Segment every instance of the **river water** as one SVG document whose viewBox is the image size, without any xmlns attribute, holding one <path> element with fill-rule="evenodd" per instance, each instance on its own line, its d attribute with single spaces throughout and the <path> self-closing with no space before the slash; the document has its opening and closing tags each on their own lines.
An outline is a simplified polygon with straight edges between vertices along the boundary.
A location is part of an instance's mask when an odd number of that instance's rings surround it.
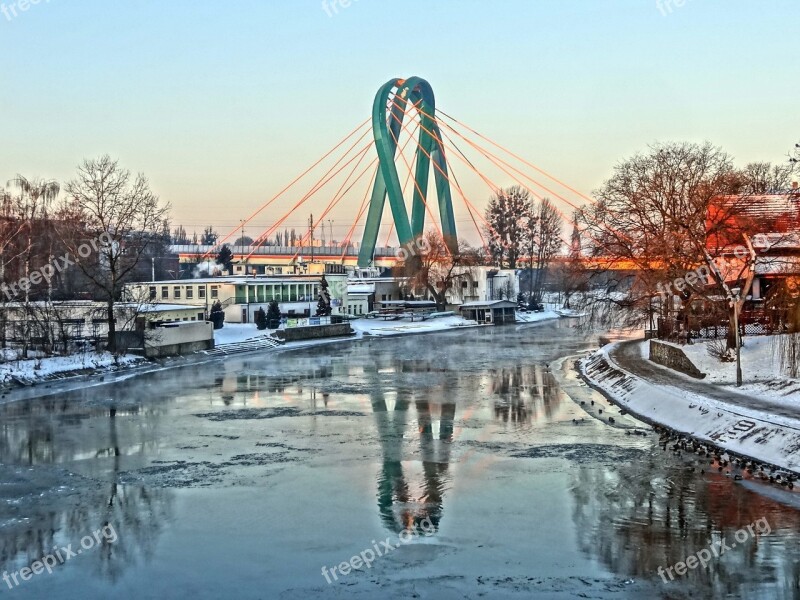
<svg viewBox="0 0 800 600">
<path fill-rule="evenodd" d="M 237 357 L 131 377 L 94 387 L 41 389 L 42 396 L 18 400 L 10 393 L 0 406 L 0 554 L 3 592 L 17 598 L 482 598 L 800 598 L 800 495 L 701 471 L 700 459 L 664 451 L 649 428 L 617 414 L 598 394 L 579 384 L 559 360 L 597 346 L 597 339 L 564 320 L 535 325 L 476 329 L 433 335 L 337 343 L 300 350 Z M 54 567 L 23 577 L 20 570 L 49 558 Z M 694 556 L 705 562 L 679 575 L 673 566 Z"/>
</svg>

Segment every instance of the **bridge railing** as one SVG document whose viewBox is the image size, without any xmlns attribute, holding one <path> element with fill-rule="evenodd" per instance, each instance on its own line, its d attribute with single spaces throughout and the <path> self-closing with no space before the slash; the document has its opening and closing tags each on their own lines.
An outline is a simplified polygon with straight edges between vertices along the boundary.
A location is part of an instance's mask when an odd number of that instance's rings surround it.
<svg viewBox="0 0 800 600">
<path fill-rule="evenodd" d="M 244 247 L 228 245 L 235 257 L 242 254 L 255 256 L 264 255 L 293 256 L 298 253 L 304 256 L 310 256 L 312 247 L 263 246 L 248 246 Z M 173 245 L 170 250 L 176 254 L 216 254 L 219 250 L 219 246 L 199 245 Z M 338 246 L 313 247 L 313 252 L 315 256 L 341 257 L 342 253 L 356 255 L 359 250 L 352 246 L 346 249 Z M 393 247 L 379 247 L 375 249 L 375 257 L 387 257 L 396 256 L 398 249 Z"/>
</svg>

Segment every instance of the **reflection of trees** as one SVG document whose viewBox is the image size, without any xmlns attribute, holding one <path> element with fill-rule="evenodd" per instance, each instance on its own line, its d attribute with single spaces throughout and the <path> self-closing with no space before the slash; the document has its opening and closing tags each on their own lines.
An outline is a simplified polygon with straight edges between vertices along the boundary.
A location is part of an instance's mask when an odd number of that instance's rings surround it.
<svg viewBox="0 0 800 600">
<path fill-rule="evenodd" d="M 407 428 L 411 394 L 401 390 L 397 391 L 393 407 L 386 400 L 381 387 L 376 385 L 371 400 L 379 438 L 383 452 L 382 466 L 378 481 L 378 505 L 381 518 L 387 528 L 396 532 L 418 525 L 427 518 L 437 530 L 441 519 L 443 495 L 449 479 L 448 471 L 456 405 L 451 401 L 440 405 L 439 419 L 435 419 L 436 405 L 427 400 L 417 399 L 414 404 L 418 420 L 419 450 L 422 470 L 419 494 L 415 494 L 409 482 L 409 473 L 413 470 L 409 461 L 403 461 L 404 453 L 403 443 Z"/>
<path fill-rule="evenodd" d="M 621 576 L 650 578 L 661 584 L 658 568 L 672 566 L 703 549 L 710 549 L 712 540 L 733 541 L 736 532 L 766 516 L 774 534 L 778 528 L 794 532 L 780 543 L 773 536 L 750 539 L 711 561 L 706 569 L 696 568 L 670 584 L 677 588 L 683 583 L 692 587 L 695 597 L 765 597 L 763 586 L 765 581 L 775 586 L 774 598 L 795 598 L 800 580 L 800 565 L 796 561 L 800 540 L 797 534 L 800 515 L 718 475 L 702 476 L 680 467 L 663 465 L 656 456 L 647 457 L 643 452 L 641 460 L 626 462 L 623 468 L 580 467 L 575 475 L 572 489 L 575 502 L 574 517 L 581 549 Z"/>
<path fill-rule="evenodd" d="M 541 365 L 518 365 L 512 368 L 504 368 L 494 369 L 489 372 L 490 388 L 494 397 L 494 410 L 496 419 L 518 426 L 526 424 L 541 417 L 548 421 L 552 419 L 554 410 L 560 403 L 559 388 L 551 372 Z M 540 415 L 541 410 L 544 414 Z"/>
<path fill-rule="evenodd" d="M 5 494 L 22 495 L 23 506 L 8 497 L 0 510 L 0 518 L 5 525 L 0 543 L 0 561 L 4 570 L 16 570 L 52 553 L 54 546 L 79 548 L 81 539 L 110 524 L 118 535 L 113 545 L 101 537 L 101 545 L 85 552 L 82 561 L 94 561 L 96 571 L 111 579 L 117 579 L 126 567 L 135 564 L 138 556 L 149 558 L 165 521 L 172 511 L 172 491 L 119 483 L 123 469 L 144 465 L 157 446 L 159 418 L 164 410 L 164 398 L 152 398 L 146 403 L 129 388 L 116 386 L 110 406 L 91 406 L 91 395 L 86 391 L 10 404 L 0 408 L 3 425 L 0 435 L 0 463 L 10 470 L 23 466 L 37 468 L 32 472 L 24 470 L 24 477 L 17 476 L 17 486 Z M 89 477 L 83 478 L 69 473 L 70 468 Z"/>
</svg>

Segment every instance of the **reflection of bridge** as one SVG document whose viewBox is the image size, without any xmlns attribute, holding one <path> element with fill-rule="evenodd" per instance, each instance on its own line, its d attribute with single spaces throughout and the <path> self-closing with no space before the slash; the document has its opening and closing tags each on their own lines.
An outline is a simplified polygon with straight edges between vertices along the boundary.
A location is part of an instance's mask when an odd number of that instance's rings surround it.
<svg viewBox="0 0 800 600">
<path fill-rule="evenodd" d="M 473 230 L 482 245 L 508 243 L 485 219 L 480 205 L 509 185 L 517 185 L 539 201 L 547 197 L 566 222 L 572 221 L 567 215 L 591 198 L 436 107 L 432 88 L 424 79 L 413 77 L 406 79 L 392 79 L 381 87 L 375 99 L 372 117 L 362 122 L 325 154 L 211 247 L 197 246 L 182 247 L 181 260 L 188 263 L 215 255 L 224 244 L 229 246 L 239 264 L 296 264 L 302 259 L 319 261 L 362 266 L 390 266 L 396 251 L 391 246 L 408 246 L 423 234 L 426 226 L 444 240 L 450 253 L 458 247 L 457 231 Z M 325 236 L 325 223 L 335 214 L 352 222 L 333 244 L 332 231 L 326 245 L 316 246 Z M 291 244 L 286 238 L 290 215 L 293 223 L 308 222 L 308 229 L 298 237 L 292 230 Z M 244 238 L 244 228 L 261 230 L 249 246 L 238 248 L 237 236 Z M 387 197 L 392 219 L 382 226 Z M 264 223 L 262 213 L 271 206 L 270 215 L 281 215 Z M 275 203 L 282 199 L 289 202 L 278 211 Z M 434 185 L 436 200 L 431 202 L 430 186 Z M 459 178 L 455 166 L 464 171 Z M 407 197 L 412 209 L 406 209 Z M 323 197 L 322 206 L 316 204 Z"/>
</svg>

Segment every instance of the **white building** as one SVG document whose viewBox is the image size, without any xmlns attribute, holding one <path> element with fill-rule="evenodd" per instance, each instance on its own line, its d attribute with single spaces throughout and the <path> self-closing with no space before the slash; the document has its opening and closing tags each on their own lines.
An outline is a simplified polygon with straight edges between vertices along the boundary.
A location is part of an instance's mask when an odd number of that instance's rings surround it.
<svg viewBox="0 0 800 600">
<path fill-rule="evenodd" d="M 278 301 L 282 315 L 292 318 L 313 317 L 316 313 L 322 274 L 290 274 L 266 276 L 235 276 L 180 280 L 159 281 L 126 285 L 126 294 L 132 299 L 194 306 L 203 309 L 206 315 L 215 302 L 220 301 L 226 316 L 226 322 L 237 323 L 254 323 L 256 312 L 262 308 L 267 311 L 269 303 L 274 300 Z M 325 274 L 331 299 L 332 315 L 338 315 L 347 313 L 347 275 L 343 272 L 329 273 Z"/>
</svg>

